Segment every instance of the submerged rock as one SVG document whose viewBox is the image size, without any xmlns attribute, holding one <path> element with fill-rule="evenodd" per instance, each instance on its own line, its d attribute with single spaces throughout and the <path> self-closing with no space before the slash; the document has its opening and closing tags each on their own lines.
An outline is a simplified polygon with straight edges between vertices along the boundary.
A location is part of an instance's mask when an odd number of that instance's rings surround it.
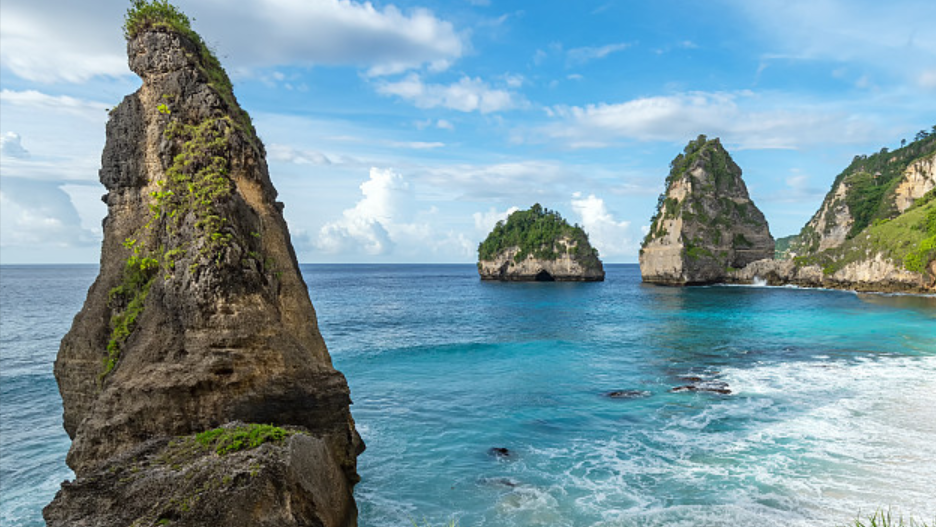
<svg viewBox="0 0 936 527">
<path fill-rule="evenodd" d="M 710 140 L 701 135 L 673 160 L 665 191 L 660 197 L 649 231 L 642 244 L 639 257 L 642 280 L 646 282 L 670 285 L 688 285 L 723 282 L 731 269 L 741 268 L 754 261 L 774 256 L 774 242 L 764 216 L 752 201 L 741 177 L 741 171 L 717 138 Z"/>
<path fill-rule="evenodd" d="M 482 280 L 517 281 L 603 281 L 605 275 L 597 250 L 590 245 L 587 234 L 578 226 L 571 226 L 557 213 L 535 204 L 530 210 L 513 212 L 506 220 L 498 223 L 485 241 L 479 245 L 478 271 Z"/>
<path fill-rule="evenodd" d="M 507 448 L 501 447 L 493 447 L 488 450 L 488 454 L 493 457 L 500 459 L 506 459 L 514 457 L 514 453 Z"/>
<path fill-rule="evenodd" d="M 208 521 L 205 509 L 176 507 L 171 525 L 356 525 L 356 509 L 351 491 L 357 480 L 356 457 L 364 448 L 351 417 L 349 388 L 343 375 L 332 366 L 289 236 L 265 160 L 265 151 L 246 113 L 238 106 L 225 72 L 183 15 L 170 6 L 144 3 L 127 13 L 129 67 L 143 79 L 142 87 L 111 112 L 99 178 L 108 191 L 100 272 L 59 351 L 54 370 L 64 404 L 64 426 L 73 442 L 66 461 L 78 478 L 65 486 L 45 512 L 49 525 L 150 525 L 150 513 L 132 518 L 174 487 L 188 488 L 179 473 L 191 474 L 202 465 L 212 467 L 206 485 L 237 477 L 234 458 L 219 460 L 207 455 L 180 461 L 178 470 L 168 472 L 154 463 L 140 468 L 128 482 L 106 476 L 151 455 L 158 459 L 160 445 L 234 421 L 294 427 L 301 432 L 282 446 L 264 447 L 252 462 L 261 478 L 247 481 L 257 494 L 218 491 L 202 503 L 216 503 L 217 520 Z"/>
<path fill-rule="evenodd" d="M 608 398 L 617 399 L 631 399 L 642 398 L 647 397 L 651 395 L 649 391 L 631 390 L 619 390 L 607 392 L 603 395 Z"/>
<path fill-rule="evenodd" d="M 689 384 L 672 388 L 670 391 L 675 393 L 682 392 L 705 392 L 716 393 L 724 395 L 730 395 L 732 392 L 727 382 L 716 380 L 706 380 L 698 378 L 692 378 L 699 380 L 694 380 Z"/>
</svg>

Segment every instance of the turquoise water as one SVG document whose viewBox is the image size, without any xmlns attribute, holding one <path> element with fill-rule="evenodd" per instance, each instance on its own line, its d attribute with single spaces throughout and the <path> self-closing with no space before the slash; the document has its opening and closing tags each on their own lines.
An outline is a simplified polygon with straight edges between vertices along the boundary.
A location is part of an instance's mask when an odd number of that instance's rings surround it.
<svg viewBox="0 0 936 527">
<path fill-rule="evenodd" d="M 351 408 L 369 450 L 358 461 L 363 480 L 356 489 L 362 527 L 411 526 L 413 520 L 435 526 L 456 518 L 461 526 L 814 526 L 843 524 L 862 511 L 885 507 L 931 520 L 936 513 L 936 299 L 780 288 L 724 287 L 678 289 L 641 285 L 637 266 L 608 266 L 604 284 L 480 283 L 473 266 L 302 266 L 335 365 L 348 376 L 355 405 Z M 2 525 L 41 525 L 40 510 L 69 473 L 63 461 L 69 443 L 60 425 L 60 403 L 50 369 L 58 345 L 96 272 L 95 268 L 4 268 L 0 271 L 2 419 L 1 435 Z M 687 383 L 686 375 L 728 383 L 732 395 L 669 391 Z M 614 399 L 602 395 L 613 390 L 634 390 L 638 397 Z M 493 447 L 510 449 L 507 457 L 490 454 Z"/>
</svg>

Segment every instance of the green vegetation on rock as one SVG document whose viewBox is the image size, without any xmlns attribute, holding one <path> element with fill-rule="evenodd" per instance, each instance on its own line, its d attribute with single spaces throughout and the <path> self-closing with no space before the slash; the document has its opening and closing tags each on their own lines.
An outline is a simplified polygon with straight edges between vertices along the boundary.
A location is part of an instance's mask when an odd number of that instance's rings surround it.
<svg viewBox="0 0 936 527">
<path fill-rule="evenodd" d="M 642 248 L 654 240 L 669 234 L 660 220 L 672 219 L 682 214 L 683 220 L 692 221 L 697 220 L 701 223 L 709 223 L 710 220 L 701 202 L 686 198 L 682 201 L 668 197 L 668 192 L 675 182 L 684 178 L 690 178 L 694 187 L 712 196 L 722 196 L 723 206 L 728 210 L 733 209 L 743 221 L 749 218 L 746 205 L 736 203 L 725 195 L 731 191 L 736 179 L 732 172 L 734 162 L 728 153 L 722 146 L 718 138 L 709 140 L 706 135 L 699 135 L 696 139 L 689 142 L 682 153 L 678 154 L 670 163 L 670 171 L 665 181 L 663 193 L 659 196 L 655 212 L 651 219 L 649 231 L 643 239 Z M 712 178 L 704 183 L 690 174 L 693 168 L 701 163 Z M 722 222 L 728 221 L 718 216 Z M 713 239 L 716 234 L 710 233 Z"/>
<path fill-rule="evenodd" d="M 493 260 L 503 251 L 515 247 L 519 249 L 513 260 L 519 262 L 531 255 L 537 259 L 554 260 L 568 251 L 585 267 L 600 265 L 597 250 L 590 246 L 587 235 L 581 227 L 569 225 L 558 212 L 549 210 L 536 203 L 529 210 L 513 212 L 505 221 L 499 222 L 488 236 L 478 247 L 479 260 Z M 558 242 L 563 239 L 568 239 L 572 246 L 568 249 Z"/>
<path fill-rule="evenodd" d="M 204 446 L 212 448 L 221 456 L 232 452 L 256 448 L 267 442 L 278 442 L 298 432 L 291 431 L 271 425 L 252 424 L 233 427 L 221 427 L 201 432 L 195 436 L 196 441 Z"/>
<path fill-rule="evenodd" d="M 160 29 L 173 31 L 183 36 L 196 45 L 199 53 L 199 67 L 209 80 L 210 84 L 226 103 L 231 112 L 236 113 L 238 126 L 248 133 L 249 140 L 253 142 L 257 136 L 249 114 L 239 106 L 233 93 L 233 87 L 229 77 L 216 56 L 198 33 L 192 29 L 190 19 L 180 10 L 166 0 L 131 0 L 131 6 L 125 15 L 123 28 L 125 38 L 129 41 L 142 32 L 152 29 Z M 170 112 L 167 106 L 166 113 Z"/>
<path fill-rule="evenodd" d="M 813 254 L 799 256 L 794 259 L 800 265 L 816 264 L 822 267 L 825 274 L 832 274 L 852 263 L 875 258 L 878 254 L 911 271 L 923 273 L 929 263 L 936 258 L 936 201 L 930 201 L 919 206 L 915 206 L 893 220 L 879 222 L 867 228 L 858 236 L 847 241 L 840 247 Z"/>
</svg>

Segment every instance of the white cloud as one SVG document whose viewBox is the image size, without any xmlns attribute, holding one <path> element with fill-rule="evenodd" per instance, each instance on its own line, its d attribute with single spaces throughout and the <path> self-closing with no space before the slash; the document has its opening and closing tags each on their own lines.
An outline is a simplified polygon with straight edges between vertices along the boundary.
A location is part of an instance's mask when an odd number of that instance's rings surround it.
<svg viewBox="0 0 936 527">
<path fill-rule="evenodd" d="M 100 123 L 106 122 L 108 105 L 99 102 L 80 99 L 68 96 L 53 96 L 34 90 L 15 91 L 3 88 L 0 92 L 0 102 L 20 107 L 44 111 L 62 112 L 81 117 Z"/>
<path fill-rule="evenodd" d="M 439 119 L 436 123 L 436 127 L 440 129 L 450 130 L 454 130 L 454 126 L 450 121 L 443 119 Z"/>
<path fill-rule="evenodd" d="M 413 102 L 418 108 L 429 108 L 442 107 L 464 112 L 478 111 L 482 113 L 489 113 L 513 109 L 521 104 L 518 95 L 507 90 L 491 88 L 487 83 L 478 78 L 463 77 L 457 82 L 449 85 L 424 83 L 418 74 L 410 74 L 401 80 L 394 82 L 384 82 L 378 85 L 377 91 L 384 95 L 394 95 Z"/>
<path fill-rule="evenodd" d="M 701 133 L 722 138 L 725 142 L 741 148 L 796 148 L 806 145 L 832 141 L 841 144 L 858 143 L 882 135 L 876 124 L 844 111 L 836 111 L 833 105 L 805 105 L 788 101 L 772 101 L 748 91 L 732 92 L 693 92 L 673 95 L 640 98 L 621 103 L 554 107 L 551 114 L 560 121 L 541 130 L 549 137 L 563 141 L 570 148 L 589 148 L 610 146 L 615 140 L 664 141 L 681 143 Z"/>
<path fill-rule="evenodd" d="M 468 47 L 466 35 L 458 32 L 450 22 L 440 19 L 426 9 L 402 10 L 393 5 L 375 7 L 372 3 L 349 0 L 243 0 L 236 3 L 216 2 L 180 2 L 180 6 L 194 21 L 194 28 L 216 48 L 231 68 L 243 67 L 250 68 L 283 65 L 353 65 L 368 68 L 372 75 L 396 73 L 423 66 L 442 69 L 462 55 Z M 42 82 L 83 82 L 97 75 L 114 76 L 129 75 L 121 32 L 122 18 L 128 3 L 117 0 L 100 0 L 94 4 L 56 0 L 4 0 L 0 20 L 0 63 L 22 78 Z"/>
<path fill-rule="evenodd" d="M 19 77 L 40 82 L 84 82 L 96 75 L 119 76 L 130 74 L 121 35 L 121 18 L 127 4 L 116 1 L 108 2 L 105 8 L 88 6 L 83 2 L 67 2 L 44 0 L 4 0 L 0 9 L 0 63 Z"/>
<path fill-rule="evenodd" d="M 566 165 L 556 162 L 540 160 L 528 160 L 487 165 L 461 164 L 428 166 L 423 168 L 413 175 L 434 188 L 445 189 L 451 194 L 448 198 L 458 200 L 475 200 L 484 202 L 497 201 L 529 201 L 526 206 L 532 205 L 537 200 L 546 202 L 559 197 L 565 184 L 582 176 L 569 169 Z"/>
<path fill-rule="evenodd" d="M 363 256 L 369 259 L 416 261 L 447 260 L 465 261 L 473 257 L 477 245 L 463 233 L 456 230 L 438 228 L 440 211 L 436 206 L 420 209 L 420 204 L 416 199 L 414 186 L 400 174 L 390 169 L 371 168 L 368 180 L 360 186 L 362 197 L 353 207 L 343 211 L 341 217 L 322 226 L 313 248 L 332 257 L 337 256 L 345 261 L 354 261 Z"/>
<path fill-rule="evenodd" d="M 33 181 L 4 176 L 0 193 L 0 246 L 8 248 L 14 247 L 18 248 L 54 250 L 58 249 L 96 246 L 100 241 L 100 235 L 81 227 L 81 219 L 69 195 L 61 189 L 59 184 L 52 182 Z"/>
<path fill-rule="evenodd" d="M 499 211 L 492 207 L 486 212 L 477 212 L 473 214 L 474 223 L 476 231 L 483 236 L 487 235 L 499 221 L 505 221 L 511 213 L 521 210 L 517 207 L 513 206 L 504 211 Z"/>
<path fill-rule="evenodd" d="M 586 232 L 592 245 L 597 248 L 601 257 L 605 258 L 617 256 L 631 256 L 635 250 L 635 245 L 629 234 L 630 221 L 617 221 L 607 209 L 604 200 L 591 194 L 585 198 L 578 192 L 573 194 L 571 203 L 573 211 L 579 218 L 579 223 Z"/>
<path fill-rule="evenodd" d="M 404 221 L 413 211 L 414 194 L 411 185 L 399 174 L 390 169 L 380 169 L 375 167 L 370 169 L 370 178 L 360 186 L 363 197 L 353 208 L 345 210 L 340 219 L 325 224 L 319 232 L 318 247 L 326 253 L 362 253 L 370 255 L 382 255 L 392 252 L 395 244 L 391 237 L 391 230 L 410 230 Z"/>
<path fill-rule="evenodd" d="M 597 47 L 580 47 L 567 50 L 567 57 L 570 62 L 574 64 L 583 64 L 595 60 L 603 58 L 613 53 L 624 50 L 632 45 L 629 43 L 615 43 Z"/>
<path fill-rule="evenodd" d="M 29 151 L 22 146 L 21 137 L 17 134 L 13 132 L 7 132 L 6 134 L 0 135 L 0 156 L 21 159 L 25 159 L 30 157 Z"/>
<path fill-rule="evenodd" d="M 325 154 L 318 151 L 306 149 L 298 149 L 287 145 L 277 144 L 270 144 L 267 149 L 268 158 L 272 161 L 276 161 L 301 165 L 330 165 L 334 162 Z"/>
<path fill-rule="evenodd" d="M 775 52 L 766 54 L 765 58 L 804 60 L 827 60 L 868 65 L 911 78 L 919 74 L 919 65 L 933 62 L 936 57 L 936 32 L 931 30 L 936 19 L 936 3 L 929 0 L 913 0 L 897 4 L 877 2 L 869 0 L 764 0 L 756 3 L 743 0 L 729 0 L 739 12 L 747 16 L 757 35 L 770 40 Z"/>
</svg>

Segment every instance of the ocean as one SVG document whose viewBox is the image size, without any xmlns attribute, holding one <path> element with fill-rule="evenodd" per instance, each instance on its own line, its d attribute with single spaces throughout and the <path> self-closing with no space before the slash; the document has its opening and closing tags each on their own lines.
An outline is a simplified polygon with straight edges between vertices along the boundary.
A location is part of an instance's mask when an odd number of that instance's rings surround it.
<svg viewBox="0 0 936 527">
<path fill-rule="evenodd" d="M 703 527 L 838 526 L 881 508 L 932 522 L 936 507 L 936 298 L 765 287 L 664 288 L 641 284 L 637 265 L 608 265 L 604 283 L 492 283 L 479 281 L 474 265 L 302 265 L 319 322 L 335 364 L 348 378 L 354 403 L 351 410 L 368 449 L 358 460 L 362 481 L 355 489 L 362 527 L 443 526 L 454 520 L 461 526 Z M 61 426 L 61 403 L 51 369 L 58 347 L 98 270 L 95 266 L 2 266 L 0 278 L 0 526 L 42 526 L 41 508 L 52 499 L 61 481 L 73 476 L 63 462 L 70 443 Z M 673 389 L 698 384 L 730 389 L 731 394 Z"/>
</svg>

